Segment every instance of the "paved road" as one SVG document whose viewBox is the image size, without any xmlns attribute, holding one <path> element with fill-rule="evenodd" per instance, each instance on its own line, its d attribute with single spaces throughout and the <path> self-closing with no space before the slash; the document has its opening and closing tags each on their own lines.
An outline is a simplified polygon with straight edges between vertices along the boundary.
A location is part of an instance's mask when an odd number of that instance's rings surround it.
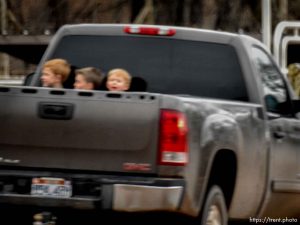
<svg viewBox="0 0 300 225">
<path fill-rule="evenodd" d="M 150 224 L 157 225 L 166 225 L 170 224 L 175 225 L 183 225 L 192 224 L 190 220 L 183 216 L 175 216 L 173 215 L 166 218 L 166 214 L 154 213 L 149 214 L 139 213 L 132 214 L 120 213 L 110 213 L 112 212 L 101 213 L 94 211 L 87 211 L 68 209 L 50 210 L 52 209 L 36 209 L 28 207 L 26 208 L 0 206 L 0 213 L 1 217 L 0 225 L 33 225 L 33 215 L 44 211 L 51 212 L 57 217 L 56 225 L 96 225 L 104 224 L 115 225 L 119 224 L 126 225 L 142 225 L 142 224 L 146 225 Z M 108 221 L 105 224 L 104 221 Z"/>
</svg>

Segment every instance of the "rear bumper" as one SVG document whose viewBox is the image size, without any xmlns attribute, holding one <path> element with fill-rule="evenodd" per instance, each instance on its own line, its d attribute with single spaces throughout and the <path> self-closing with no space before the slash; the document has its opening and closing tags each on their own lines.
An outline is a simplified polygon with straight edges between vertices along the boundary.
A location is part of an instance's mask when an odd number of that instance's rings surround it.
<svg viewBox="0 0 300 225">
<path fill-rule="evenodd" d="M 127 185 L 121 184 L 114 184 L 113 187 L 113 195 L 112 208 L 117 211 L 143 211 L 164 210 L 173 211 L 177 210 L 180 205 L 181 200 L 183 193 L 183 186 L 171 186 L 167 187 L 151 186 Z"/>
<path fill-rule="evenodd" d="M 185 184 L 183 179 L 134 176 L 119 176 L 80 174 L 41 174 L 26 172 L 14 174 L 10 170 L 9 175 L 3 175 L 4 171 L 0 171 L 0 202 L 7 204 L 28 205 L 46 207 L 67 207 L 87 209 L 99 208 L 105 210 L 109 210 L 129 212 L 150 211 L 176 211 L 180 208 L 184 192 L 184 188 Z M 67 198 L 61 198 L 50 196 L 37 196 L 31 195 L 31 182 L 33 177 L 59 177 L 71 181 L 73 188 L 72 196 Z"/>
</svg>

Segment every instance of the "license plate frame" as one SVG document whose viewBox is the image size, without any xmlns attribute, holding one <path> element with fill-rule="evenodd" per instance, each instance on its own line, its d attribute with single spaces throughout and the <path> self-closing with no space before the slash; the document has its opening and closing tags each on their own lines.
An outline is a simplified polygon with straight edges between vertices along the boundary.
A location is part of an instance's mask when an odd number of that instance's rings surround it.
<svg viewBox="0 0 300 225">
<path fill-rule="evenodd" d="M 70 198 L 72 195 L 72 186 L 71 181 L 62 178 L 44 177 L 41 177 L 37 178 L 32 178 L 31 189 L 31 195 L 34 196 L 42 197 L 59 198 Z"/>
</svg>

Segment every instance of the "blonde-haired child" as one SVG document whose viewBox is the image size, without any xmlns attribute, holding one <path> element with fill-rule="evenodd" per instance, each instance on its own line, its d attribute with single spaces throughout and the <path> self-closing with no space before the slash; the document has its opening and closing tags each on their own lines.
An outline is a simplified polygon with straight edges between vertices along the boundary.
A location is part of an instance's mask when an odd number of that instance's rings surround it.
<svg viewBox="0 0 300 225">
<path fill-rule="evenodd" d="M 109 71 L 108 74 L 106 85 L 107 89 L 110 91 L 126 91 L 129 89 L 131 81 L 131 76 L 128 71 L 118 68 Z"/>
</svg>

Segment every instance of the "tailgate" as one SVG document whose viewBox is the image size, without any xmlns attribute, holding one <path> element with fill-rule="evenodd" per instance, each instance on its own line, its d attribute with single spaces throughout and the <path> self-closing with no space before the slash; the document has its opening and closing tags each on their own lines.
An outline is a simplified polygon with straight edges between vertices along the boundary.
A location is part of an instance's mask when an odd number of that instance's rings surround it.
<svg viewBox="0 0 300 225">
<path fill-rule="evenodd" d="M 28 167 L 76 169 L 118 172 L 122 171 L 127 172 L 155 172 L 159 110 L 159 95 L 134 93 L 82 92 L 71 90 L 56 90 L 37 88 L 26 88 L 16 87 L 14 88 L 0 88 L 0 122 L 1 126 L 0 135 L 0 165 L 4 165 Z M 142 165 L 141 167 L 129 165 Z"/>
</svg>

